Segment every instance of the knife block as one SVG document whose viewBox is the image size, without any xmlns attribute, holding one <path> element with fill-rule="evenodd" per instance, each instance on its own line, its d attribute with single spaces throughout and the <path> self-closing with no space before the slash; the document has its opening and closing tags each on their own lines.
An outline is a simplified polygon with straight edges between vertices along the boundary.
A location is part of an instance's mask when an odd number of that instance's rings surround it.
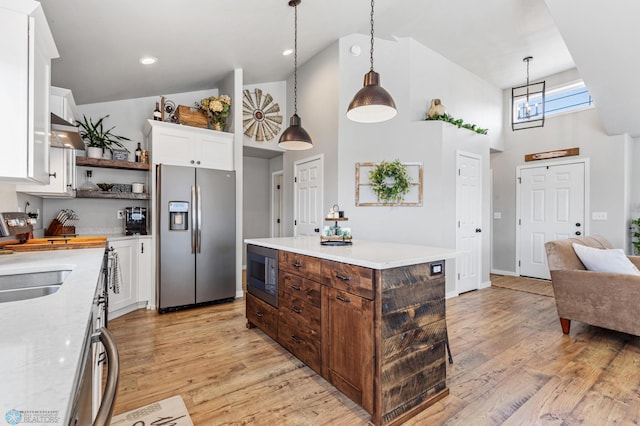
<svg viewBox="0 0 640 426">
<path fill-rule="evenodd" d="M 64 227 L 57 219 L 53 219 L 50 225 L 45 231 L 45 236 L 49 237 L 50 236 L 55 236 L 76 235 L 75 228 L 74 226 L 70 226 Z"/>
</svg>

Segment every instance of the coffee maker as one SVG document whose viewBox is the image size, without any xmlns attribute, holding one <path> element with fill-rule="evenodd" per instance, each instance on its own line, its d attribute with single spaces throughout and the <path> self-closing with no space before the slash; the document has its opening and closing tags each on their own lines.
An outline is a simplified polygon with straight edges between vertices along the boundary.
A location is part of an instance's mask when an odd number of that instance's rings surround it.
<svg viewBox="0 0 640 426">
<path fill-rule="evenodd" d="M 125 235 L 147 235 L 147 207 L 125 207 Z"/>
</svg>

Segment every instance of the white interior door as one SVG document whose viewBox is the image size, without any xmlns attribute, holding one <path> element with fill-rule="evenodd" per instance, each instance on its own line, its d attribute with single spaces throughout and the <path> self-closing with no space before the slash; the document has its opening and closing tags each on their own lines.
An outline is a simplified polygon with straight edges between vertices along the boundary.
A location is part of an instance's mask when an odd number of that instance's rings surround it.
<svg viewBox="0 0 640 426">
<path fill-rule="evenodd" d="M 282 202 L 283 172 L 281 171 L 272 174 L 272 204 L 271 227 L 271 236 L 276 238 L 282 236 Z"/>
<path fill-rule="evenodd" d="M 323 192 L 323 164 L 321 156 L 316 158 L 305 160 L 295 163 L 294 168 L 295 201 L 294 236 L 308 235 L 318 235 L 323 222 L 322 202 Z"/>
<path fill-rule="evenodd" d="M 585 234 L 585 164 L 581 162 L 569 164 L 553 165 L 531 168 L 524 168 L 520 170 L 520 256 L 519 260 L 520 270 L 520 275 L 546 279 L 551 279 L 546 260 L 545 242 L 572 237 Z"/>
<path fill-rule="evenodd" d="M 481 227 L 482 219 L 481 209 L 482 195 L 481 157 L 467 153 L 457 153 L 456 206 L 457 223 L 456 244 L 456 249 L 464 252 L 456 258 L 456 270 L 457 274 L 456 287 L 457 293 L 461 293 L 479 288 L 481 281 L 481 263 L 482 231 Z"/>
</svg>

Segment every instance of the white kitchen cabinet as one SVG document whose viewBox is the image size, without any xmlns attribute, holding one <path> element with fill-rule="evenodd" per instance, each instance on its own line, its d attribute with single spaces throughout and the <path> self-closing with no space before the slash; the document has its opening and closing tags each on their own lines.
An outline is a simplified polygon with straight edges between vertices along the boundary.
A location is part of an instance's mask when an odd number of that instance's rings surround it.
<svg viewBox="0 0 640 426">
<path fill-rule="evenodd" d="M 75 165 L 76 159 L 75 150 L 69 148 L 51 147 L 50 152 L 50 181 L 48 185 L 28 184 L 22 184 L 16 185 L 16 191 L 27 193 L 45 198 L 56 198 L 73 197 L 76 186 L 76 170 Z"/>
<path fill-rule="evenodd" d="M 71 124 L 75 124 L 75 122 L 78 117 L 77 108 L 71 90 L 52 86 L 50 89 L 50 103 L 51 113 L 52 113 L 62 118 Z"/>
<path fill-rule="evenodd" d="M 49 183 L 49 141 L 50 119 L 49 93 L 50 85 L 51 59 L 59 56 L 42 8 L 38 2 L 32 1 L 3 0 L 0 4 L 0 53 L 3 63 L 0 69 L 0 91 L 2 98 L 0 105 L 0 147 L 3 153 L 0 157 L 0 181 L 17 183 L 30 182 Z"/>
<path fill-rule="evenodd" d="M 151 236 L 138 237 L 137 249 L 138 267 L 138 300 L 139 304 L 149 305 L 153 305 L 156 303 L 152 300 L 153 289 L 155 288 L 154 269 L 154 258 L 155 252 Z"/>
<path fill-rule="evenodd" d="M 233 170 L 233 147 L 234 135 L 230 133 L 149 120 L 145 130 L 150 140 L 151 152 L 151 159 L 153 164 L 160 164 L 206 168 L 224 170 Z"/>
<path fill-rule="evenodd" d="M 138 258 L 137 254 L 138 248 L 138 238 L 128 238 L 128 239 L 109 240 L 109 247 L 114 249 L 118 254 L 121 274 L 121 278 L 118 293 L 114 292 L 113 286 L 111 280 L 107 283 L 109 287 L 109 318 L 114 318 L 137 309 L 138 293 Z M 110 260 L 110 267 L 112 261 Z"/>
</svg>

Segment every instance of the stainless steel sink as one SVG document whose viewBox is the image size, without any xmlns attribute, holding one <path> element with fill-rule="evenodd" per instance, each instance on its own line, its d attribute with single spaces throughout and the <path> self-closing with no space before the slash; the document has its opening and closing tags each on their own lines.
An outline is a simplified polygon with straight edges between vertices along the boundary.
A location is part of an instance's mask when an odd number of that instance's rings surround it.
<svg viewBox="0 0 640 426">
<path fill-rule="evenodd" d="M 0 275 L 0 303 L 7 302 L 31 299 L 52 294 L 59 290 L 65 279 L 72 270 L 54 270 L 48 271 Z"/>
</svg>

